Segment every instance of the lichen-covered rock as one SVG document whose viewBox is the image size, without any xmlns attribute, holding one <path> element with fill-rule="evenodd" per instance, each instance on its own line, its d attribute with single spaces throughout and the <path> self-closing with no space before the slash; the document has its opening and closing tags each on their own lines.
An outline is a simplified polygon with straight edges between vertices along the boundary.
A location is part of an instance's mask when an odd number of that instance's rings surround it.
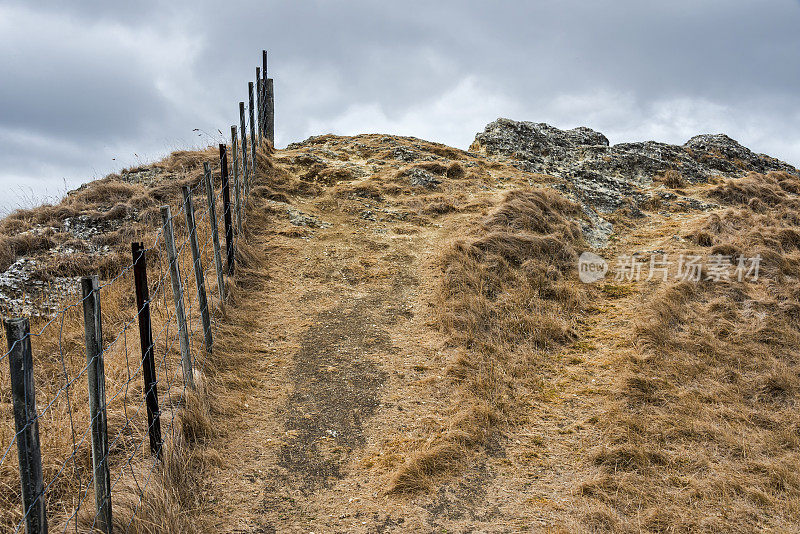
<svg viewBox="0 0 800 534">
<path fill-rule="evenodd" d="M 508 155 L 527 160 L 546 160 L 571 159 L 581 147 L 602 145 L 608 147 L 609 141 L 605 136 L 588 128 L 582 127 L 564 131 L 544 123 L 522 122 L 501 118 L 487 125 L 484 132 L 478 133 L 470 150 L 488 155 Z"/>
<path fill-rule="evenodd" d="M 404 173 L 412 186 L 423 187 L 430 189 L 436 188 L 442 181 L 429 171 L 419 168 L 413 168 Z"/>
<path fill-rule="evenodd" d="M 724 134 L 706 134 L 693 137 L 682 146 L 696 158 L 702 161 L 705 167 L 723 169 L 725 174 L 741 174 L 745 172 L 755 172 L 764 173 L 772 171 L 782 171 L 792 174 L 798 174 L 798 170 L 790 165 L 768 155 L 755 153 Z"/>
<path fill-rule="evenodd" d="M 575 197 L 593 221 L 593 228 L 583 228 L 588 240 L 594 244 L 601 243 L 610 232 L 610 226 L 598 213 L 610 213 L 624 207 L 632 207 L 631 214 L 637 216 L 639 205 L 652 197 L 645 191 L 653 186 L 653 178 L 670 170 L 677 171 L 683 179 L 690 183 L 704 182 L 714 175 L 729 178 L 740 177 L 750 172 L 782 171 L 800 176 L 800 171 L 788 164 L 763 154 L 756 154 L 724 134 L 695 136 L 682 146 L 650 141 L 611 145 L 603 134 L 584 127 L 562 130 L 544 123 L 521 122 L 501 118 L 487 125 L 483 131 L 477 134 L 470 150 L 529 172 L 541 173 L 563 178 L 567 184 L 561 188 Z"/>
<path fill-rule="evenodd" d="M 706 181 L 712 176 L 739 177 L 749 172 L 783 171 L 800 176 L 800 171 L 785 163 L 769 156 L 754 153 L 724 134 L 695 136 L 682 146 L 650 141 L 611 145 L 603 134 L 584 127 L 562 130 L 546 124 L 499 119 L 486 126 L 485 130 L 477 134 L 471 147 L 472 151 L 509 162 L 524 170 L 562 177 L 573 184 L 576 194 L 584 201 L 601 212 L 613 212 L 629 199 L 637 202 L 645 199 L 646 195 L 637 194 L 637 189 L 650 186 L 654 177 L 669 170 L 677 170 L 686 181 L 693 183 Z"/>
</svg>

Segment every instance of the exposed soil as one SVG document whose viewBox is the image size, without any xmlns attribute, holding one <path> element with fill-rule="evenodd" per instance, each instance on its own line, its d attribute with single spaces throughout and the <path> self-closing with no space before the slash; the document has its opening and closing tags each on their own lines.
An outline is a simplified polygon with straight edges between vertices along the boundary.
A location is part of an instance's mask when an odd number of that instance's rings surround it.
<svg viewBox="0 0 800 534">
<path fill-rule="evenodd" d="M 331 310 L 320 313 L 314 319 L 315 324 L 306 330 L 296 357 L 293 375 L 293 390 L 283 411 L 284 424 L 290 439 L 281 447 L 278 463 L 286 478 L 297 478 L 296 483 L 308 492 L 320 486 L 330 486 L 334 480 L 343 478 L 342 465 L 351 449 L 365 445 L 364 425 L 374 413 L 379 404 L 379 390 L 387 375 L 374 360 L 383 352 L 391 349 L 389 337 L 385 330 L 377 325 L 392 317 L 377 316 L 370 311 L 384 312 L 382 298 L 356 300 Z"/>
</svg>

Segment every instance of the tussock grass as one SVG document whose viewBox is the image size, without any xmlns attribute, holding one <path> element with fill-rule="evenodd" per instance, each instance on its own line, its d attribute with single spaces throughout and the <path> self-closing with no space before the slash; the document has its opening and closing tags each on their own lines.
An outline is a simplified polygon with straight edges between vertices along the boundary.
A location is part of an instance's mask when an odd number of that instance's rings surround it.
<svg viewBox="0 0 800 534">
<path fill-rule="evenodd" d="M 573 278 L 578 248 L 585 246 L 577 221 L 582 215 L 579 208 L 556 193 L 542 190 L 523 189 L 510 192 L 501 204 L 470 237 L 456 241 L 442 256 L 443 277 L 438 296 L 439 322 L 442 330 L 460 350 L 449 365 L 448 374 L 458 386 L 447 426 L 407 460 L 392 476 L 389 492 L 402 493 L 428 488 L 437 475 L 457 467 L 467 452 L 485 443 L 499 425 L 514 423 L 515 385 L 536 380 L 533 375 L 540 354 L 574 338 L 575 320 L 583 305 L 584 295 Z"/>
<path fill-rule="evenodd" d="M 680 172 L 674 169 L 666 170 L 663 174 L 656 176 L 654 180 L 658 182 L 662 182 L 665 186 L 671 189 L 679 189 L 686 186 L 686 182 Z"/>
<path fill-rule="evenodd" d="M 800 522 L 800 477 L 794 467 L 800 463 L 800 412 L 800 361 L 796 353 L 800 340 L 800 293 L 796 281 L 800 260 L 797 251 L 799 205 L 791 190 L 796 178 L 772 173 L 727 181 L 711 189 L 710 196 L 733 206 L 708 216 L 698 229 L 705 235 L 698 244 L 713 247 L 711 252 L 752 257 L 758 253 L 764 257 L 758 282 L 721 281 L 675 282 L 659 288 L 641 304 L 635 329 L 637 351 L 618 383 L 620 402 L 609 403 L 604 438 L 593 452 L 594 462 L 602 468 L 598 478 L 584 482 L 581 492 L 607 511 L 601 530 L 614 531 L 728 532 L 791 531 Z M 760 206 L 771 207 L 766 214 Z"/>
<path fill-rule="evenodd" d="M 460 179 L 465 177 L 466 172 L 463 166 L 458 162 L 454 161 L 447 167 L 446 172 L 446 176 L 451 179 Z"/>
</svg>

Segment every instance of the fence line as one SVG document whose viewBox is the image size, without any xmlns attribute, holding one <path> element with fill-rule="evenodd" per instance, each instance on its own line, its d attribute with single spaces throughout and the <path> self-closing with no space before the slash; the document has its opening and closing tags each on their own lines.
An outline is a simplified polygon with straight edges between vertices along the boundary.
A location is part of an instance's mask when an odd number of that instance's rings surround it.
<svg viewBox="0 0 800 534">
<path fill-rule="evenodd" d="M 246 222 L 246 209 L 256 173 L 256 147 L 273 142 L 274 124 L 270 123 L 271 79 L 267 79 L 267 54 L 264 50 L 256 81 L 248 84 L 248 107 L 239 102 L 239 128 L 231 126 L 231 151 L 234 197 L 231 201 L 227 145 L 219 144 L 219 160 L 204 163 L 203 177 L 193 186 L 184 186 L 175 212 L 170 204 L 161 207 L 161 222 L 149 247 L 139 241 L 131 243 L 131 261 L 114 276 L 101 282 L 96 274 L 81 278 L 82 298 L 57 310 L 32 333 L 30 318 L 7 318 L 4 322 L 8 350 L 0 356 L 0 365 L 7 358 L 10 372 L 10 395 L 0 386 L 0 403 L 11 403 L 15 429 L 9 434 L 0 426 L 0 475 L 18 471 L 19 485 L 0 493 L 0 530 L 36 534 L 52 531 L 78 530 L 81 524 L 109 534 L 114 524 L 114 495 L 121 482 L 134 484 L 139 494 L 126 529 L 130 527 L 142 507 L 145 491 L 161 468 L 165 447 L 180 437 L 176 417 L 204 371 L 205 356 L 212 354 L 216 318 L 212 310 L 225 304 L 227 277 L 233 277 L 237 245 Z M 218 217 L 222 217 L 226 242 L 226 270 L 221 262 Z M 18 466 L 11 465 L 11 450 L 16 442 Z M 192 274 L 197 292 L 184 291 Z M 215 280 L 217 292 L 206 290 L 208 281 Z M 214 173 L 220 177 L 220 187 L 213 186 Z M 34 376 L 44 388 L 36 392 Z M 85 504 L 94 495 L 94 510 Z M 222 204 L 222 214 L 217 214 L 217 201 Z M 148 284 L 148 270 L 156 277 Z M 166 284 L 171 286 L 172 299 L 167 294 Z M 194 202 L 196 193 L 205 201 Z M 130 343 L 139 348 L 131 354 Z M 52 425 L 60 431 L 46 431 Z"/>
</svg>

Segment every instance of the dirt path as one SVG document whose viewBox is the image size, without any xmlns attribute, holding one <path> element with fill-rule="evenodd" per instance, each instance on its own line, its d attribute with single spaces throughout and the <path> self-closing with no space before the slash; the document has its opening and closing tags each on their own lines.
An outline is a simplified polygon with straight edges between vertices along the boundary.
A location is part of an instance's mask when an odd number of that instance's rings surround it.
<svg viewBox="0 0 800 534">
<path fill-rule="evenodd" d="M 443 386 L 449 347 L 435 329 L 432 294 L 437 280 L 436 256 L 465 221 L 477 217 L 475 213 L 454 214 L 433 225 L 414 225 L 399 221 L 375 221 L 359 216 L 352 206 L 329 207 L 311 200 L 287 205 L 265 200 L 254 222 L 259 226 L 251 244 L 267 256 L 265 278 L 235 311 L 238 320 L 251 326 L 235 347 L 238 375 L 236 408 L 219 437 L 207 447 L 219 454 L 215 469 L 208 473 L 209 527 L 216 532 L 258 533 L 281 532 L 456 532 L 585 531 L 593 513 L 579 486 L 600 473 L 588 454 L 600 441 L 604 406 L 613 398 L 616 379 L 633 349 L 630 334 L 640 288 L 610 284 L 600 292 L 580 330 L 580 340 L 542 369 L 541 389 L 529 395 L 518 424 L 487 445 L 456 475 L 448 478 L 431 493 L 405 497 L 385 495 L 389 476 L 415 447 L 441 426 L 450 401 Z M 607 252 L 610 257 L 618 251 L 654 250 L 680 221 L 657 221 L 631 234 Z M 482 197 L 496 203 L 503 191 L 486 189 Z M 305 221 L 309 226 L 298 229 L 289 219 Z"/>
<path fill-rule="evenodd" d="M 429 358 L 425 350 L 407 334 L 416 314 L 418 281 L 415 271 L 420 256 L 431 250 L 424 236 L 389 233 L 378 224 L 359 225 L 340 212 L 321 213 L 312 205 L 294 204 L 291 209 L 317 218 L 307 238 L 296 238 L 296 228 L 288 222 L 286 205 L 269 204 L 268 231 L 254 237 L 254 245 L 268 255 L 268 279 L 256 294 L 244 299 L 236 313 L 254 327 L 238 348 L 250 382 L 237 408 L 242 412 L 209 448 L 218 451 L 220 462 L 210 477 L 208 500 L 214 504 L 213 530 L 221 532 L 373 532 L 404 523 L 402 513 L 383 512 L 386 498 L 368 456 L 381 455 L 383 430 L 402 431 L 393 419 L 414 421 L 415 410 L 424 405 L 413 396 L 416 380 L 405 388 L 404 373 L 420 374 Z"/>
</svg>

